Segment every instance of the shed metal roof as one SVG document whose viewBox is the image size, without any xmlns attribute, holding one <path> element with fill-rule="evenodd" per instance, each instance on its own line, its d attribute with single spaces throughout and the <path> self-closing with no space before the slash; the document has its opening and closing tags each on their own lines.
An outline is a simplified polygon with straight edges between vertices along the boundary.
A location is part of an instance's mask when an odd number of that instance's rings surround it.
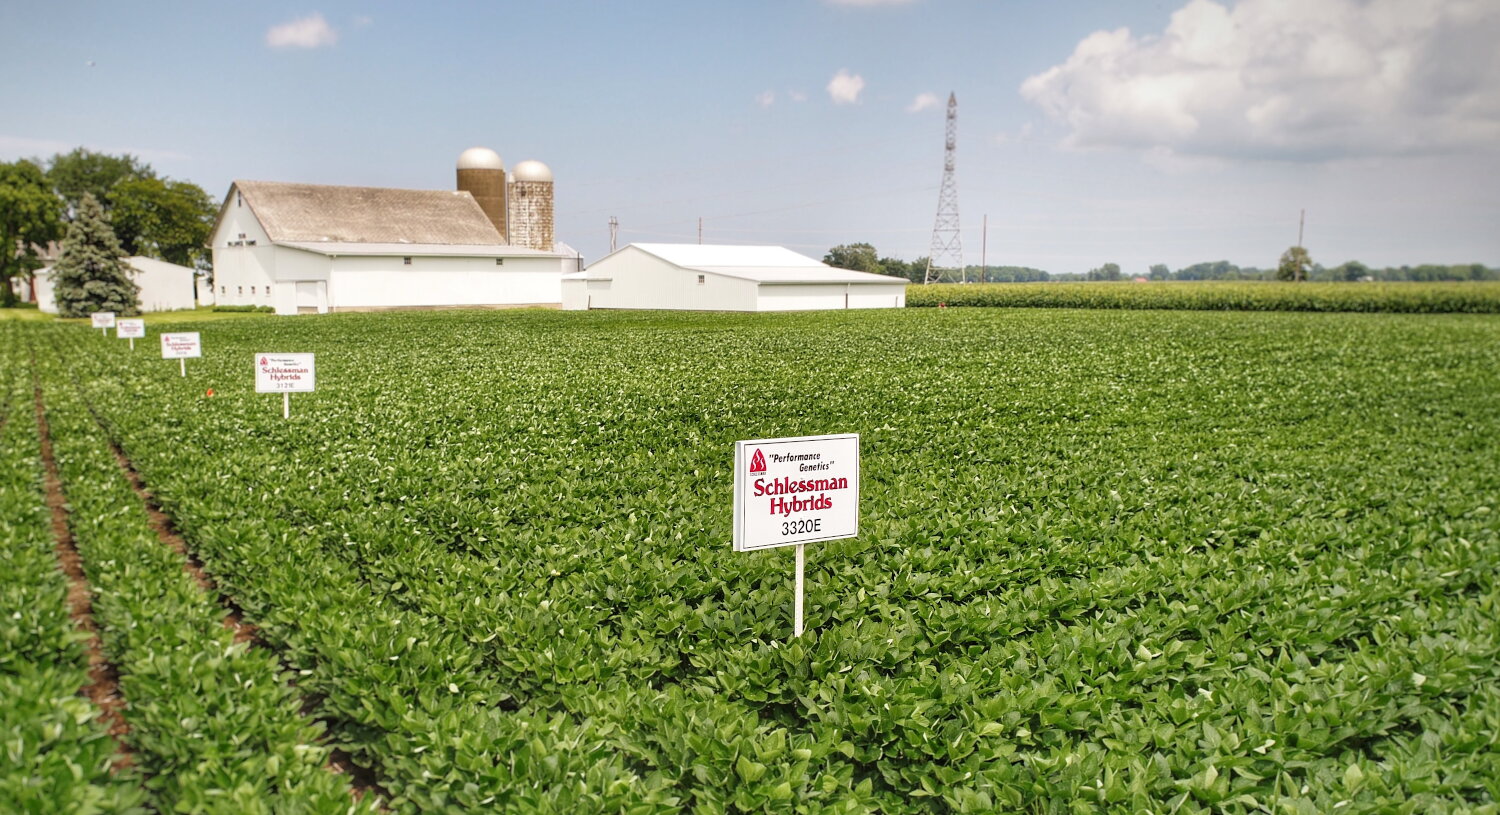
<svg viewBox="0 0 1500 815">
<path fill-rule="evenodd" d="M 633 247 L 687 270 L 753 281 L 759 284 L 808 284 L 825 283 L 848 284 L 904 285 L 908 282 L 904 278 L 836 268 L 781 246 L 634 243 L 619 251 Z M 586 279 L 598 279 L 586 272 Z"/>
</svg>

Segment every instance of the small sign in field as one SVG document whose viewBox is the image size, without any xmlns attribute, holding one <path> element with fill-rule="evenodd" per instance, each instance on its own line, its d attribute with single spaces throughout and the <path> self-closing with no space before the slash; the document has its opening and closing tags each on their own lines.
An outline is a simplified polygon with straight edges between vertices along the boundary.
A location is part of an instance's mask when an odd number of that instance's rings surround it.
<svg viewBox="0 0 1500 815">
<path fill-rule="evenodd" d="M 123 318 L 116 321 L 117 338 L 127 338 L 130 342 L 130 350 L 134 349 L 134 339 L 146 337 L 144 320 L 139 318 L 127 319 Z"/>
<path fill-rule="evenodd" d="M 115 318 L 116 316 L 114 312 L 95 312 L 90 314 L 91 322 L 91 327 L 101 329 L 102 333 L 107 336 L 107 329 L 115 327 Z"/>
<path fill-rule="evenodd" d="M 860 457 L 858 434 L 737 441 L 735 451 L 733 546 L 736 551 L 751 551 L 796 545 L 794 600 L 794 636 L 801 637 L 803 626 L 805 543 L 854 537 L 858 536 Z"/>
<path fill-rule="evenodd" d="M 740 552 L 858 536 L 859 511 L 859 436 L 855 434 L 743 441 L 736 442 L 734 549 Z"/>
<path fill-rule="evenodd" d="M 163 359 L 179 359 L 181 373 L 185 378 L 185 359 L 190 358 L 200 358 L 202 354 L 199 332 L 183 332 L 181 333 L 164 333 L 160 335 L 161 341 L 161 353 Z"/>
<path fill-rule="evenodd" d="M 313 353 L 256 353 L 256 393 L 283 393 L 283 418 L 289 418 L 290 394 L 294 392 L 311 392 L 315 390 L 315 362 Z"/>
</svg>

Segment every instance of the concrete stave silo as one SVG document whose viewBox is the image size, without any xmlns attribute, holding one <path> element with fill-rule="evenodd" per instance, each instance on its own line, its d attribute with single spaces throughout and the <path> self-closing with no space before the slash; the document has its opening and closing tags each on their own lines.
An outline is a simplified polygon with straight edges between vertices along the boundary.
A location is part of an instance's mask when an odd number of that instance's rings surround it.
<svg viewBox="0 0 1500 815">
<path fill-rule="evenodd" d="M 544 163 L 534 160 L 527 160 L 518 163 L 512 170 L 509 188 L 511 241 L 515 245 L 550 252 L 554 247 L 554 185 L 552 172 Z"/>
</svg>

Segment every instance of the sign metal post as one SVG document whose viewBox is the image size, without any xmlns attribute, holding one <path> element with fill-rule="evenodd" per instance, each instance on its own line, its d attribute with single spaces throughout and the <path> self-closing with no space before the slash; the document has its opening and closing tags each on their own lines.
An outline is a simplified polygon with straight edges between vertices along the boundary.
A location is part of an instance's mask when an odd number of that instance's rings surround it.
<svg viewBox="0 0 1500 815">
<path fill-rule="evenodd" d="M 858 536 L 860 458 L 858 434 L 834 435 L 741 441 L 736 443 L 734 487 L 734 551 L 752 551 L 795 545 L 793 628 L 795 638 L 804 632 L 805 544 Z"/>
<path fill-rule="evenodd" d="M 794 612 L 794 637 L 800 637 L 804 631 L 805 557 L 805 544 L 799 543 L 795 545 Z"/>
</svg>

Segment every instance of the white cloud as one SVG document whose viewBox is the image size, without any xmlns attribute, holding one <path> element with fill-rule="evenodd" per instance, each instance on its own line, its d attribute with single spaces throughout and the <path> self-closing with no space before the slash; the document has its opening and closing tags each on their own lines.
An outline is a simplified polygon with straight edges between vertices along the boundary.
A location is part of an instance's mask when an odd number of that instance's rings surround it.
<svg viewBox="0 0 1500 815">
<path fill-rule="evenodd" d="M 755 99 L 758 105 L 763 108 L 767 108 L 773 105 L 776 100 L 776 95 L 774 91 L 766 90 L 761 93 L 756 95 Z"/>
<path fill-rule="evenodd" d="M 807 94 L 805 92 L 797 90 L 788 91 L 789 98 L 794 102 L 806 102 L 808 98 Z"/>
<path fill-rule="evenodd" d="M 331 27 L 321 13 L 315 13 L 310 16 L 272 27 L 267 30 L 265 40 L 267 45 L 273 48 L 293 48 L 312 49 L 335 44 L 338 39 L 338 32 Z"/>
<path fill-rule="evenodd" d="M 374 22 L 372 17 L 365 15 L 360 15 L 355 17 L 353 21 L 355 26 L 361 28 L 370 26 Z"/>
<path fill-rule="evenodd" d="M 835 104 L 855 104 L 859 102 L 859 97 L 865 86 L 865 80 L 858 74 L 851 74 L 845 69 L 841 69 L 830 81 L 826 87 L 830 97 Z"/>
<path fill-rule="evenodd" d="M 939 97 L 935 94 L 928 92 L 924 92 L 917 95 L 911 103 L 907 106 L 906 112 L 913 113 L 937 107 L 940 103 Z"/>
<path fill-rule="evenodd" d="M 1298 159 L 1323 159 L 1367 155 L 1420 154 L 1496 148 L 1500 141 L 1500 59 L 1491 43 L 1500 38 L 1500 6 L 1489 0 L 1326 0 L 1314 3 L 1291 0 L 1241 0 L 1230 7 L 1213 0 L 1192 0 L 1175 13 L 1163 34 L 1137 37 L 1126 29 L 1096 32 L 1081 40 L 1068 60 L 1024 81 L 1020 93 L 1070 129 L 1066 145 L 1083 148 L 1116 147 L 1205 156 Z"/>
</svg>

